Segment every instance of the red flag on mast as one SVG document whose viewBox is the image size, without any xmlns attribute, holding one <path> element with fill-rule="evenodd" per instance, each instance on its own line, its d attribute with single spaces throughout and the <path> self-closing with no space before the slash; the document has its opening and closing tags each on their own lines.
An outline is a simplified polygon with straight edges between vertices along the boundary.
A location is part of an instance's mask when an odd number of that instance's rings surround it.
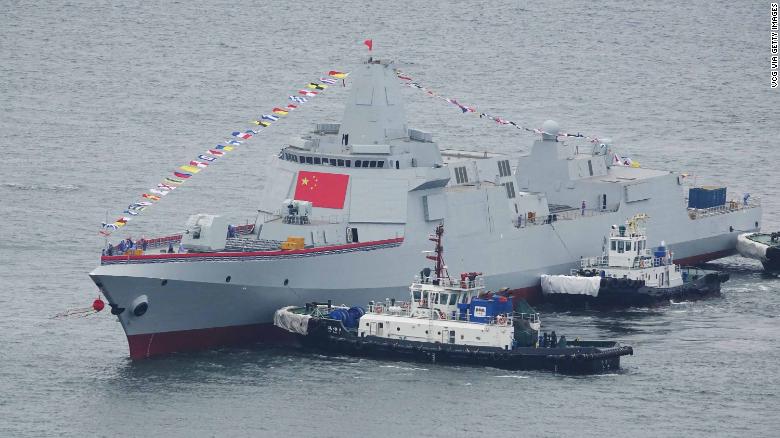
<svg viewBox="0 0 780 438">
<path fill-rule="evenodd" d="M 372 51 L 373 42 L 372 39 L 367 39 L 362 43 L 367 46 L 369 51 Z"/>
</svg>

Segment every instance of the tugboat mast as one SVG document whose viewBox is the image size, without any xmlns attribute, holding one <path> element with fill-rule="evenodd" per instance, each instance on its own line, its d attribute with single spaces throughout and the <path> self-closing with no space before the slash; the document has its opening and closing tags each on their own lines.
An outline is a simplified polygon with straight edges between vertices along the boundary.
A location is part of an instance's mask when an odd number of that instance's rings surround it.
<svg viewBox="0 0 780 438">
<path fill-rule="evenodd" d="M 442 236 L 444 232 L 444 228 L 442 223 L 440 223 L 435 230 L 435 234 L 430 236 L 428 239 L 436 244 L 434 251 L 435 255 L 427 255 L 426 258 L 435 261 L 435 273 L 437 279 L 449 278 L 449 276 L 443 258 L 443 253 Z"/>
</svg>

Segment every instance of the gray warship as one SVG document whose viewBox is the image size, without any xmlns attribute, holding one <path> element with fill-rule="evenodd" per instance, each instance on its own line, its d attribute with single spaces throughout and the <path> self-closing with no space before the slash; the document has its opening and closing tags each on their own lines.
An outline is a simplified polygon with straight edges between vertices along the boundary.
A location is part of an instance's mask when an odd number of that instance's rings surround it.
<svg viewBox="0 0 780 438">
<path fill-rule="evenodd" d="M 505 154 L 440 148 L 430 133 L 408 127 L 399 82 L 392 62 L 369 59 L 352 70 L 350 91 L 341 124 L 315 124 L 312 131 L 284 145 L 268 175 L 257 222 L 226 234 L 229 225 L 223 217 L 205 214 L 191 216 L 181 234 L 152 240 L 144 254 L 103 255 L 100 265 L 89 273 L 125 329 L 132 358 L 251 342 L 288 340 L 272 323 L 275 310 L 293 302 L 334 302 L 352 304 L 403 297 L 408 293 L 407 280 L 421 270 L 420 253 L 427 249 L 428 232 L 443 221 L 448 229 L 447 259 L 449 271 L 480 270 L 488 290 L 508 289 L 512 295 L 532 302 L 540 293 L 540 275 L 566 273 L 579 266 L 581 258 L 602 251 L 605 230 L 643 211 L 654 219 L 647 224 L 648 236 L 663 236 L 680 264 L 694 264 L 734 254 L 740 232 L 759 230 L 762 211 L 758 199 L 704 207 L 688 206 L 684 176 L 668 171 L 613 165 L 613 146 L 607 141 L 585 148 L 561 140 L 556 123 L 548 121 L 527 155 L 514 157 Z M 180 241 L 188 251 L 171 254 L 164 248 Z"/>
</svg>

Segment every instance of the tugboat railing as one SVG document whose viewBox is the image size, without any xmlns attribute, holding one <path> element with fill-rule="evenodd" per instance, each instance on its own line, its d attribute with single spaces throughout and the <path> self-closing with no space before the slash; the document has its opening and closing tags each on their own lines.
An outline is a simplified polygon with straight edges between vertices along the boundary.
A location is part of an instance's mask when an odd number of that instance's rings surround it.
<svg viewBox="0 0 780 438">
<path fill-rule="evenodd" d="M 664 266 L 673 264 L 673 258 L 669 257 L 646 257 L 636 256 L 632 264 L 631 269 L 640 269 L 644 268 Z M 599 256 L 597 257 L 590 257 L 581 259 L 580 264 L 580 270 L 587 269 L 605 269 L 610 268 L 608 256 Z M 622 266 L 614 266 L 614 268 L 626 268 Z M 578 270 L 572 270 L 574 275 Z"/>
<path fill-rule="evenodd" d="M 467 311 L 463 314 L 459 314 L 455 311 L 450 314 L 445 313 L 439 309 L 427 307 L 413 309 L 412 303 L 407 301 L 395 301 L 394 303 L 387 301 L 381 302 L 368 303 L 366 314 L 387 315 L 412 318 L 416 310 L 422 309 L 427 311 L 425 316 L 418 316 L 419 319 L 426 320 L 432 320 L 464 322 L 472 322 L 473 314 Z M 484 318 L 479 317 L 479 322 L 489 325 L 502 326 L 513 326 L 516 319 L 528 320 L 531 324 L 539 322 L 539 315 L 536 313 L 523 313 L 513 312 L 509 314 L 503 314 L 493 317 L 487 318 L 486 323 Z"/>
</svg>

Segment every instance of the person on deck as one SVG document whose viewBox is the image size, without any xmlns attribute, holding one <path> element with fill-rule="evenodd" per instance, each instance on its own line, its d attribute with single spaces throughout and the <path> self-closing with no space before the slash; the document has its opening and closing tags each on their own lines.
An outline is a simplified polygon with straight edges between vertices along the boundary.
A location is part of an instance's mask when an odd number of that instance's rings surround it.
<svg viewBox="0 0 780 438">
<path fill-rule="evenodd" d="M 113 252 L 114 248 L 112 244 L 110 243 L 109 243 L 106 251 L 108 256 L 113 256 Z"/>
<path fill-rule="evenodd" d="M 169 242 L 168 249 L 167 253 L 174 253 L 174 250 L 172 242 Z"/>
<path fill-rule="evenodd" d="M 142 237 L 141 240 L 141 246 L 143 251 L 146 252 L 148 245 L 148 243 L 146 239 Z"/>
<path fill-rule="evenodd" d="M 584 216 L 586 208 L 586 202 L 587 201 L 583 200 L 581 206 L 581 215 Z"/>
</svg>

